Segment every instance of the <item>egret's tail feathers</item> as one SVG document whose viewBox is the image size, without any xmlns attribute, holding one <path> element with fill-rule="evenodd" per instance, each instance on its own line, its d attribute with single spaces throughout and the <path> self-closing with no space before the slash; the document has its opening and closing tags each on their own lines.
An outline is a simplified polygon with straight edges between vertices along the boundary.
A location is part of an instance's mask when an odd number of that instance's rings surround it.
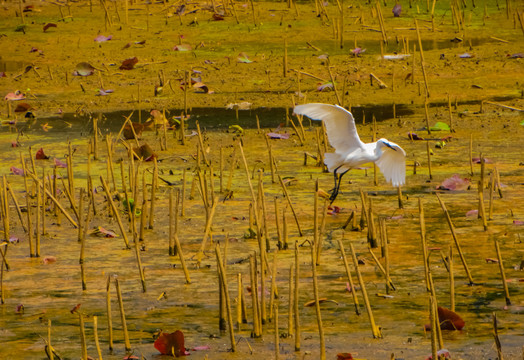
<svg viewBox="0 0 524 360">
<path fill-rule="evenodd" d="M 343 160 L 341 156 L 337 153 L 325 153 L 324 156 L 324 162 L 330 172 L 332 172 L 336 169 L 339 168 L 336 173 L 341 173 L 349 169 L 349 168 L 345 166 L 339 167 L 343 164 Z"/>
</svg>

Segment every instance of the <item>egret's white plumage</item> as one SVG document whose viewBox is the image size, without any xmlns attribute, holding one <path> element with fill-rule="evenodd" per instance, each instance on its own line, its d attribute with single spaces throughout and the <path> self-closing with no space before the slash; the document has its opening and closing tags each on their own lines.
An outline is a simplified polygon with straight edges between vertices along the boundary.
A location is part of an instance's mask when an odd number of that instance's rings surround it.
<svg viewBox="0 0 524 360">
<path fill-rule="evenodd" d="M 405 183 L 405 151 L 398 145 L 385 139 L 381 139 L 372 143 L 365 143 L 360 140 L 352 114 L 341 106 L 318 103 L 311 103 L 302 105 L 297 105 L 294 109 L 294 114 L 305 115 L 314 120 L 322 120 L 325 124 L 329 141 L 335 152 L 325 154 L 325 162 L 329 171 L 334 173 L 336 182 L 338 174 L 342 175 L 349 170 L 366 163 L 373 162 L 377 164 L 387 181 L 391 182 L 394 187 Z M 335 184 L 334 198 L 338 192 L 340 182 Z"/>
</svg>

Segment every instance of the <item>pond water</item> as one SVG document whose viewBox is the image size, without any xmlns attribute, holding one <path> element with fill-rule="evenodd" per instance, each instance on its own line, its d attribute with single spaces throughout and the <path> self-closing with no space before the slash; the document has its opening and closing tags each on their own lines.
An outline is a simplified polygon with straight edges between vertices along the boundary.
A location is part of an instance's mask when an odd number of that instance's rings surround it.
<svg viewBox="0 0 524 360">
<path fill-rule="evenodd" d="M 22 229 L 13 202 L 9 199 L 10 235 L 20 240 L 8 246 L 7 254 L 10 270 L 2 272 L 5 304 L 0 307 L 0 359 L 43 359 L 48 320 L 52 321 L 51 343 L 63 359 L 81 357 L 79 313 L 84 315 L 88 355 L 96 357 L 92 317 L 98 317 L 98 333 L 104 359 L 121 359 L 126 355 L 114 279 L 119 279 L 133 355 L 150 359 L 162 358 L 153 346 L 155 332 L 184 331 L 187 349 L 207 345 L 210 349 L 191 352 L 191 358 L 223 359 L 274 358 L 274 322 L 266 321 L 261 339 L 250 338 L 252 327 L 249 256 L 259 252 L 259 244 L 250 234 L 250 180 L 257 195 L 261 168 L 268 230 L 268 263 L 271 269 L 275 251 L 277 260 L 275 280 L 278 291 L 280 354 L 285 359 L 319 358 L 319 339 L 315 308 L 304 304 L 314 299 L 310 244 L 313 239 L 315 179 L 326 192 L 332 187 L 332 174 L 324 173 L 311 156 L 304 165 L 305 152 L 317 156 L 317 122 L 304 121 L 304 145 L 291 127 L 285 127 L 285 109 L 240 110 L 238 121 L 234 110 L 192 108 L 184 146 L 170 129 L 167 133 L 167 150 L 162 150 L 156 131 L 144 132 L 140 142 L 151 145 L 158 157 L 159 182 L 156 192 L 153 229 L 146 229 L 139 245 L 147 292 L 142 290 L 128 217 L 120 200 L 117 208 L 132 249 L 127 250 L 115 217 L 108 217 L 108 206 L 99 176 L 108 180 L 106 139 L 99 138 L 98 160 L 91 159 L 90 172 L 93 183 L 96 214 L 90 221 L 89 230 L 101 227 L 115 231 L 119 237 L 111 238 L 88 234 L 85 245 L 86 290 L 82 290 L 77 232 L 64 216 L 56 217 L 52 203 L 47 199 L 39 257 L 29 257 L 28 235 Z M 450 308 L 449 276 L 440 254 L 447 255 L 453 240 L 434 189 L 453 174 L 471 179 L 471 188 L 459 191 L 439 191 L 449 211 L 474 283 L 471 287 L 455 247 L 454 261 L 456 311 L 467 323 L 462 331 L 443 331 L 443 342 L 454 358 L 485 359 L 497 357 L 492 334 L 492 313 L 496 313 L 504 358 L 515 359 L 522 357 L 524 290 L 522 279 L 524 204 L 521 113 L 490 107 L 477 114 L 470 103 L 453 110 L 455 132 L 434 132 L 430 135 L 425 131 L 423 110 L 414 106 L 397 107 L 395 119 L 389 107 L 353 108 L 362 140 L 369 143 L 372 135 L 371 112 L 377 117 L 377 134 L 401 145 L 407 151 L 407 183 L 402 190 L 403 208 L 399 210 L 397 192 L 379 173 L 377 186 L 373 184 L 373 168 L 354 170 L 344 178 L 340 194 L 334 204 L 340 207 L 339 214 L 324 214 L 322 198 L 318 205 L 322 247 L 318 268 L 319 296 L 330 300 L 320 304 L 328 360 L 336 358 L 336 353 L 351 352 L 355 358 L 426 358 L 431 352 L 429 332 L 423 330 L 429 319 L 420 234 L 418 200 L 424 204 L 429 260 L 439 306 Z M 29 146 L 34 154 L 41 147 L 50 159 L 35 161 L 36 174 L 53 174 L 54 158 L 65 162 L 71 140 L 77 206 L 80 188 L 87 186 L 87 144 L 93 133 L 89 117 L 39 119 L 15 125 L 24 132 L 18 139 L 21 147 L 10 147 L 18 135 L 14 128 L 4 127 L 0 135 L 2 171 L 24 210 L 26 202 L 23 177 L 10 174 L 10 166 L 21 167 L 19 154 L 23 154 L 30 169 Z M 367 249 L 367 226 L 361 232 L 341 229 L 353 210 L 360 222 L 361 214 L 360 188 L 372 199 L 375 222 L 384 218 L 389 242 L 390 277 L 397 288 L 386 296 L 385 280 Z M 231 354 L 228 333 L 219 330 L 219 295 L 214 247 L 218 242 L 224 255 L 227 241 L 226 270 L 234 322 L 236 318 L 237 273 L 243 277 L 248 323 L 235 330 L 238 351 Z M 282 336 L 288 333 L 289 270 L 294 261 L 294 250 L 277 250 L 275 203 L 281 230 L 283 211 L 286 215 L 289 246 L 298 241 L 300 273 L 299 304 L 302 331 L 300 352 L 294 352 L 294 338 Z M 492 217 L 485 232 L 481 219 L 465 214 L 478 208 L 479 164 L 474 164 L 471 176 L 469 158 L 470 138 L 474 158 L 481 153 L 487 158 L 485 183 L 496 167 L 500 175 L 502 197 L 494 193 Z M 376 323 L 382 330 L 383 339 L 373 339 L 361 292 L 357 291 L 362 315 L 356 316 L 337 240 L 344 242 L 353 278 L 359 288 L 349 250 L 350 242 L 355 247 Z M 178 256 L 169 256 L 169 189 L 182 189 L 184 171 L 186 175 L 183 209 L 180 213 L 178 234 L 192 283 L 187 285 Z M 290 139 L 269 141 L 277 174 L 290 181 L 286 187 L 302 233 L 302 237 L 277 177 L 273 183 L 264 133 L 275 129 L 282 121 Z M 207 201 L 215 197 L 216 209 L 203 260 L 197 268 L 197 254 L 203 240 L 206 222 L 205 202 L 199 189 L 198 170 L 205 174 Z M 112 156 L 117 190 L 122 195 L 121 161 L 128 191 L 130 162 L 122 142 L 113 140 Z M 135 203 L 142 207 L 142 181 L 152 182 L 153 163 L 135 161 L 138 185 Z M 119 132 L 125 112 L 105 114 L 99 128 L 102 134 Z M 109 352 L 105 287 L 109 276 L 115 345 Z M 507 306 L 498 264 L 494 240 L 499 242 L 512 304 Z M 65 183 L 58 182 L 60 204 L 76 219 L 63 189 L 68 183 L 66 168 L 57 168 Z M 199 136 L 190 136 L 197 118 L 203 131 L 203 149 L 210 166 L 205 165 L 203 156 L 197 156 Z M 448 121 L 447 106 L 432 106 L 429 122 Z M 412 131 L 430 140 L 432 179 L 429 175 L 426 141 L 410 141 L 406 135 Z M 265 306 L 269 306 L 270 270 L 265 274 Z M 239 150 L 239 139 L 243 143 L 248 169 L 247 176 Z M 443 148 L 435 148 L 438 139 L 452 136 Z M 36 221 L 36 199 L 32 197 L 33 227 Z M 240 125 L 245 131 L 236 134 L 228 125 Z M 487 210 L 489 190 L 483 190 Z M 380 249 L 373 250 L 383 265 Z M 256 114 L 263 129 L 256 130 Z M 366 112 L 366 125 L 362 125 L 362 111 Z M 84 198 L 84 218 L 88 209 Z"/>
</svg>

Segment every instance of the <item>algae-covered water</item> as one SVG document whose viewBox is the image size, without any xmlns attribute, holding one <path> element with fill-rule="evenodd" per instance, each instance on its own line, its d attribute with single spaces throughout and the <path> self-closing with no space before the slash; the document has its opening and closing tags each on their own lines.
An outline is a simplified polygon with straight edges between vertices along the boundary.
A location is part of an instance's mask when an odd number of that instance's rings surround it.
<svg viewBox="0 0 524 360">
<path fill-rule="evenodd" d="M 89 357 L 99 358 L 95 343 L 94 319 L 95 315 L 102 358 L 121 359 L 128 355 L 150 359 L 168 358 L 152 346 L 159 333 L 181 330 L 192 359 L 275 359 L 275 323 L 270 306 L 272 276 L 277 288 L 279 351 L 281 359 L 321 359 L 321 345 L 314 300 L 311 243 L 314 239 L 315 181 L 324 192 L 333 188 L 333 177 L 316 161 L 325 151 L 331 152 L 319 123 L 291 116 L 293 103 L 315 102 L 342 103 L 353 112 L 362 141 L 371 142 L 374 131 L 406 149 L 406 185 L 402 187 L 400 209 L 398 192 L 378 172 L 375 183 L 373 164 L 346 174 L 333 208 L 326 210 L 323 196 L 317 205 L 321 247 L 317 270 L 321 316 L 327 359 L 335 359 L 339 353 L 351 353 L 355 359 L 420 359 L 431 355 L 431 336 L 423 327 L 430 322 L 420 229 L 419 200 L 423 203 L 429 264 L 439 307 L 451 307 L 448 256 L 452 247 L 456 313 L 466 322 L 461 331 L 443 330 L 443 345 L 454 359 L 494 359 L 498 357 L 493 331 L 493 313 L 497 318 L 498 334 L 504 359 L 522 359 L 524 307 L 523 259 L 524 214 L 522 62 L 521 10 L 517 2 L 447 3 L 405 2 L 400 19 L 393 17 L 390 3 L 380 3 L 387 40 L 382 46 L 383 55 L 410 52 L 411 56 L 398 60 L 381 59 L 381 28 L 376 4 L 341 2 L 343 20 L 337 4 L 261 2 L 248 3 L 225 3 L 171 3 L 129 3 L 126 17 L 125 2 L 21 3 L 24 19 L 18 3 L 6 2 L 1 10 L 0 41 L 4 49 L 0 62 L 2 97 L 19 89 L 26 99 L 5 101 L 0 113 L 1 174 L 12 191 L 0 190 L 8 205 L 2 209 L 2 250 L 10 269 L 2 271 L 2 300 L 0 322 L 0 359 L 44 359 L 47 340 L 62 359 L 83 358 L 82 337 Z M 361 190 L 372 203 L 375 225 L 384 220 L 387 231 L 389 273 L 396 290 L 387 292 L 385 278 L 368 249 L 368 223 L 362 219 Z M 220 330 L 220 302 L 215 247 L 218 243 L 224 257 L 237 346 L 233 353 L 227 330 Z M 89 220 L 84 246 L 85 290 L 82 285 L 78 231 L 48 196 L 39 208 L 34 178 L 16 175 L 22 167 L 21 155 L 28 170 L 42 180 L 74 222 Z M 296 332 L 289 336 L 290 267 L 295 265 L 295 242 L 299 250 L 299 279 L 300 351 L 295 351 Z M 266 318 L 261 337 L 252 338 L 253 322 L 249 256 L 256 256 L 260 303 L 265 303 Z M 182 199 L 178 212 L 178 235 L 191 282 L 187 283 L 179 256 L 170 256 L 170 195 L 179 192 Z M 146 218 L 138 246 L 145 286 L 141 281 L 130 222 L 125 203 L 125 189 Z M 374 339 L 349 247 L 354 246 L 376 324 L 381 328 L 382 339 Z M 158 174 L 152 214 L 150 210 L 154 175 L 154 161 L 130 160 L 128 149 L 147 143 L 156 155 Z M 155 114 L 158 126 L 143 130 L 138 140 L 117 138 L 126 120 L 143 124 Z M 362 314 L 356 314 L 338 241 L 343 241 Z M 238 278 L 240 273 L 247 307 L 246 322 L 237 327 Z M 257 204 L 262 244 L 268 246 L 263 273 L 251 203 Z M 114 280 L 118 279 L 131 349 L 127 352 Z M 466 272 L 436 192 L 448 210 L 473 286 Z M 85 189 L 81 214 L 76 215 L 66 194 L 72 178 L 75 208 L 80 205 L 80 188 Z M 110 209 L 101 178 L 107 182 L 125 232 Z M 95 69 L 92 76 L 72 76 L 79 62 L 89 62 Z M 486 228 L 477 214 L 482 169 Z M 108 279 L 114 347 L 110 350 L 106 296 Z M 508 305 L 494 241 L 498 241 L 510 301 Z M 139 61 L 133 70 L 118 69 L 123 60 L 136 56 Z M 443 181 L 458 176 L 457 190 L 442 190 Z M 286 227 L 288 249 L 278 249 L 278 235 Z M 361 230 L 343 227 L 353 211 Z M 419 25 L 426 81 L 423 75 L 415 18 Z M 27 211 L 29 202 L 33 231 L 30 253 Z M 379 247 L 372 250 L 384 267 L 387 262 Z M 197 86 L 184 88 L 186 70 Z M 453 129 L 428 131 L 440 121 Z M 114 35 L 110 41 L 94 42 L 97 35 Z M 190 44 L 191 51 L 175 51 L 175 45 Z M 186 113 L 185 126 L 181 142 L 180 115 Z M 102 236 L 99 227 L 115 232 L 116 237 Z M 350 50 L 358 47 L 367 50 L 356 57 Z M 204 238 L 206 242 L 200 264 L 197 259 Z M 269 139 L 268 132 L 278 133 L 284 139 Z M 318 91 L 333 79 L 336 87 Z M 40 234 L 39 257 L 36 253 L 36 233 Z M 213 12 L 226 14 L 223 21 L 213 17 Z M 39 148 L 48 159 L 35 159 Z M 135 226 L 140 233 L 141 217 L 135 217 Z M 89 206 L 88 192 L 93 194 L 94 208 Z M 211 226 L 206 230 L 207 218 L 213 213 Z M 289 199 L 285 197 L 279 175 L 283 180 Z M 86 334 L 81 336 L 80 314 Z M 23 102 L 29 108 L 14 111 Z M 95 148 L 94 119 L 98 128 Z M 72 175 L 65 166 L 70 158 Z M 377 86 L 377 77 L 386 87 Z"/>
</svg>

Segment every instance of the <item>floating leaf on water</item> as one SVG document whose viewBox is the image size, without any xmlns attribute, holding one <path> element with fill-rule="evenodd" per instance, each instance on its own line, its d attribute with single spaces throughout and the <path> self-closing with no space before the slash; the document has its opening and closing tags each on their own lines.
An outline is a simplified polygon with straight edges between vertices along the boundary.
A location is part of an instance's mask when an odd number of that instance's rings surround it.
<svg viewBox="0 0 524 360">
<path fill-rule="evenodd" d="M 351 354 L 352 353 L 338 353 L 337 356 L 337 360 L 352 360 L 354 359 Z"/>
<path fill-rule="evenodd" d="M 446 308 L 438 307 L 438 316 L 441 330 L 461 330 L 465 325 L 465 321 L 456 313 Z"/>
<path fill-rule="evenodd" d="M 239 103 L 229 103 L 226 107 L 226 109 L 231 109 L 246 110 L 250 110 L 252 105 L 252 103 L 246 102 L 243 102 Z"/>
<path fill-rule="evenodd" d="M 524 225 L 524 221 L 518 220 L 513 220 L 513 225 L 518 225 L 516 226 Z"/>
<path fill-rule="evenodd" d="M 89 76 L 93 74 L 95 69 L 92 65 L 86 62 L 82 62 L 77 64 L 74 73 L 73 71 L 73 76 Z"/>
<path fill-rule="evenodd" d="M 431 127 L 430 128 L 431 131 L 450 131 L 450 128 L 448 124 L 444 122 L 437 122 Z"/>
<path fill-rule="evenodd" d="M 112 35 L 106 36 L 102 35 L 98 35 L 94 40 L 96 42 L 105 42 L 111 40 L 113 36 Z"/>
<path fill-rule="evenodd" d="M 18 90 L 17 90 L 14 92 L 8 93 L 4 98 L 5 100 L 10 101 L 14 101 L 21 100 L 25 99 L 25 94 Z"/>
<path fill-rule="evenodd" d="M 392 11 L 394 15 L 394 17 L 400 17 L 402 9 L 401 5 L 402 4 L 398 3 L 393 7 Z"/>
<path fill-rule="evenodd" d="M 471 210 L 466 213 L 466 217 L 477 217 L 478 215 L 478 209 L 474 209 L 472 210 Z"/>
<path fill-rule="evenodd" d="M 332 90 L 333 88 L 334 87 L 332 82 L 325 82 L 327 83 L 320 84 L 318 85 L 317 90 L 320 91 L 328 90 Z"/>
<path fill-rule="evenodd" d="M 15 167 L 16 166 L 12 166 L 11 165 L 10 170 L 13 175 L 24 175 L 24 173 L 23 169 Z"/>
<path fill-rule="evenodd" d="M 197 83 L 193 84 L 193 87 L 202 90 L 204 93 L 211 94 L 215 92 L 211 90 L 208 87 L 208 86 L 201 82 L 195 82 Z"/>
<path fill-rule="evenodd" d="M 394 296 L 392 295 L 385 294 L 381 293 L 377 293 L 376 295 L 377 297 L 388 298 L 394 298 Z"/>
<path fill-rule="evenodd" d="M 43 148 L 40 148 L 36 153 L 35 158 L 38 160 L 45 160 L 49 159 L 49 156 L 45 155 Z"/>
<path fill-rule="evenodd" d="M 437 186 L 437 189 L 444 190 L 448 190 L 452 191 L 457 190 L 467 190 L 470 186 L 471 183 L 469 178 L 462 178 L 457 174 L 456 174 L 451 177 L 443 181 L 440 186 Z"/>
<path fill-rule="evenodd" d="M 174 46 L 173 50 L 175 51 L 179 51 L 183 52 L 187 51 L 191 51 L 192 49 L 191 45 L 187 44 L 180 44 L 175 46 Z"/>
<path fill-rule="evenodd" d="M 138 138 L 141 136 L 142 132 L 145 128 L 145 125 L 143 124 L 132 122 L 130 126 L 128 122 L 124 127 L 123 131 L 123 135 L 126 140 L 135 139 L 135 133 Z"/>
<path fill-rule="evenodd" d="M 270 139 L 289 139 L 290 135 L 289 133 L 284 133 L 280 134 L 280 133 L 271 132 L 266 134 Z"/>
<path fill-rule="evenodd" d="M 21 24 L 17 26 L 14 31 L 17 32 L 24 32 L 24 34 L 27 27 L 27 24 Z"/>
<path fill-rule="evenodd" d="M 7 77 L 6 73 L 2 71 L 1 73 L 0 71 L 0 78 L 4 78 Z"/>
<path fill-rule="evenodd" d="M 47 132 L 48 130 L 52 128 L 53 127 L 47 124 L 49 123 L 46 123 L 41 125 L 43 131 Z"/>
<path fill-rule="evenodd" d="M 33 108 L 32 107 L 32 106 L 26 103 L 19 103 L 15 109 L 14 112 L 17 113 L 26 112 Z"/>
<path fill-rule="evenodd" d="M 341 212 L 341 208 L 337 206 L 329 206 L 328 209 L 327 214 L 330 215 L 335 215 Z"/>
<path fill-rule="evenodd" d="M 356 48 L 349 50 L 356 56 L 358 56 L 366 51 L 366 49 L 363 49 L 359 47 L 356 47 Z"/>
<path fill-rule="evenodd" d="M 103 89 L 99 89 L 97 94 L 95 95 L 100 96 L 106 96 L 114 92 L 114 90 L 109 89 L 105 90 Z"/>
<path fill-rule="evenodd" d="M 92 233 L 100 237 L 113 238 L 118 237 L 118 235 L 114 232 L 110 230 L 108 230 L 100 226 L 98 226 Z"/>
<path fill-rule="evenodd" d="M 247 54 L 244 52 L 240 52 L 237 58 L 237 62 L 242 63 L 252 63 L 253 61 L 249 59 Z"/>
<path fill-rule="evenodd" d="M 451 359 L 451 356 L 449 350 L 445 349 L 441 349 L 437 351 L 437 359 L 439 359 L 439 360 L 443 358 L 446 359 Z M 424 360 L 433 360 L 432 357 L 432 355 L 430 355 Z"/>
<path fill-rule="evenodd" d="M 319 304 L 327 302 L 332 302 L 338 305 L 338 303 L 337 301 L 325 298 L 319 298 L 318 300 Z M 317 300 L 313 300 L 306 302 L 304 305 L 304 307 L 309 307 L 315 305 L 316 301 Z"/>
<path fill-rule="evenodd" d="M 43 32 L 45 32 L 50 28 L 56 28 L 57 26 L 57 24 L 53 23 L 46 23 L 43 28 Z"/>
<path fill-rule="evenodd" d="M 139 157 L 138 158 L 143 160 L 144 161 L 150 161 L 157 157 L 156 153 L 153 150 L 148 144 L 143 144 L 138 148 L 134 148 L 133 150 L 136 155 L 135 158 Z"/>
<path fill-rule="evenodd" d="M 499 262 L 498 259 L 488 258 L 485 259 L 486 263 L 497 263 Z"/>
<path fill-rule="evenodd" d="M 56 158 L 54 158 L 54 163 L 55 167 L 63 168 L 67 168 L 67 164 Z"/>
<path fill-rule="evenodd" d="M 57 260 L 58 259 L 54 256 L 47 256 L 43 258 L 43 263 L 47 265 L 47 264 L 51 264 L 56 262 Z"/>
<path fill-rule="evenodd" d="M 389 60 L 402 60 L 407 58 L 411 56 L 411 54 L 385 54 L 383 57 L 384 59 Z"/>
<path fill-rule="evenodd" d="M 137 63 L 138 63 L 138 58 L 136 57 L 132 57 L 134 58 L 129 58 L 123 61 L 120 67 L 118 68 L 121 70 L 132 70 Z"/>
<path fill-rule="evenodd" d="M 188 354 L 185 349 L 184 344 L 184 335 L 180 330 L 176 330 L 175 332 L 171 334 L 162 332 L 158 338 L 154 341 L 154 347 L 163 355 L 173 355 L 176 357 L 184 356 Z"/>
<path fill-rule="evenodd" d="M 439 142 L 435 143 L 435 148 L 443 149 L 446 145 L 446 142 L 444 141 L 437 141 Z"/>
<path fill-rule="evenodd" d="M 459 54 L 458 57 L 461 58 L 473 58 L 474 56 L 474 55 L 467 53 L 462 53 L 464 54 Z"/>
<path fill-rule="evenodd" d="M 223 15 L 215 13 L 214 13 L 212 17 L 212 20 L 217 21 L 221 21 L 225 19 Z"/>
<path fill-rule="evenodd" d="M 191 351 L 199 351 L 210 350 L 211 348 L 210 346 L 206 345 L 202 345 L 200 346 L 196 346 L 192 348 L 191 347 Z"/>
<path fill-rule="evenodd" d="M 70 310 L 71 314 L 73 314 L 77 312 L 78 312 L 79 308 L 81 307 L 81 303 L 80 303 L 76 305 Z"/>
<path fill-rule="evenodd" d="M 507 57 L 511 59 L 515 59 L 524 58 L 524 53 L 517 53 L 510 55 L 508 53 Z"/>
<path fill-rule="evenodd" d="M 243 133 L 244 129 L 241 126 L 237 125 L 230 125 L 229 128 L 231 130 L 235 133 Z"/>
</svg>

